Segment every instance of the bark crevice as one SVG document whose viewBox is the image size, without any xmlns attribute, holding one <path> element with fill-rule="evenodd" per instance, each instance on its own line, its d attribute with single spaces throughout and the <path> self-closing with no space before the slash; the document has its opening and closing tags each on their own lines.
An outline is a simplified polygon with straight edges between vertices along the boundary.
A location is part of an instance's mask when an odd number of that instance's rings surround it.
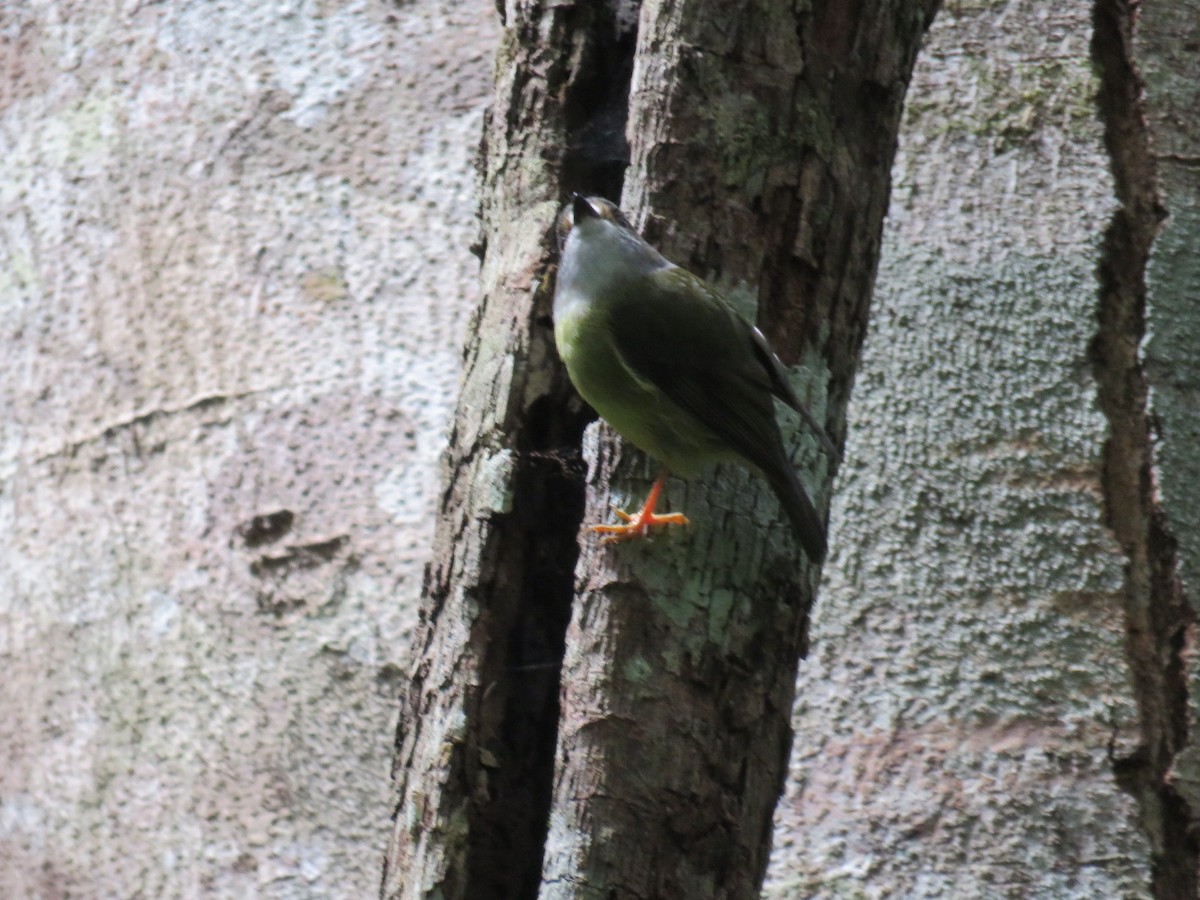
<svg viewBox="0 0 1200 900">
<path fill-rule="evenodd" d="M 475 251 L 482 260 L 485 295 L 475 313 L 464 357 L 466 370 L 445 463 L 445 484 L 433 556 L 426 573 L 416 667 L 401 704 L 395 769 L 400 794 L 383 872 L 382 895 L 458 898 L 534 898 L 538 892 L 554 774 L 564 637 L 572 609 L 579 529 L 584 507 L 583 429 L 595 417 L 580 401 L 555 356 L 551 313 L 553 209 L 569 191 L 618 197 L 629 155 L 623 132 L 637 28 L 620 13 L 630 4 L 565 5 L 535 2 L 511 5 L 497 60 L 497 87 L 480 142 L 481 232 Z"/>
<path fill-rule="evenodd" d="M 1153 894 L 1157 899 L 1197 897 L 1200 844 L 1192 827 L 1194 812 L 1172 784 L 1172 767 L 1188 741 L 1189 698 L 1185 652 L 1194 617 L 1180 585 L 1176 547 L 1155 494 L 1153 430 L 1148 385 L 1140 356 L 1146 318 L 1146 272 L 1155 240 L 1166 216 L 1160 196 L 1157 168 L 1143 106 L 1143 86 L 1132 47 L 1135 7 L 1126 0 L 1096 0 L 1092 52 L 1102 81 L 1098 99 L 1119 205 L 1105 235 L 1099 271 L 1098 329 L 1090 348 L 1100 407 L 1111 425 L 1103 451 L 1102 481 L 1106 520 L 1126 555 L 1124 598 L 1128 656 L 1139 713 L 1141 741 L 1136 753 L 1113 762 L 1117 782 L 1137 799 L 1152 851 Z"/>
</svg>

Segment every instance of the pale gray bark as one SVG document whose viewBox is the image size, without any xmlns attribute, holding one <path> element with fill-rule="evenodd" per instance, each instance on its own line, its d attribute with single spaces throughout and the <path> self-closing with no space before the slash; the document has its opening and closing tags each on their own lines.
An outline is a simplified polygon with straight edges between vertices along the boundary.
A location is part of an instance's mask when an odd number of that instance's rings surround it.
<svg viewBox="0 0 1200 900">
<path fill-rule="evenodd" d="M 503 804 L 523 775 L 496 734 L 524 679 L 498 653 L 487 668 L 461 656 L 503 633 L 467 586 L 511 547 L 483 540 L 532 486 L 553 483 L 527 467 L 569 471 L 572 459 L 542 447 L 535 458 L 492 440 L 541 398 L 539 427 L 578 417 L 549 370 L 539 266 L 552 257 L 545 232 L 560 194 L 542 139 L 497 121 L 492 178 L 507 158 L 525 194 L 485 191 L 488 291 L 505 286 L 474 324 L 481 343 L 504 342 L 515 304 L 536 304 L 506 366 L 474 373 L 460 401 L 458 441 L 477 452 L 457 480 L 438 484 L 437 459 L 453 403 L 465 314 L 478 297 L 472 164 L 484 98 L 518 82 L 491 82 L 497 29 L 491 4 L 10 3 L 0 12 L 0 896 L 372 896 L 393 797 L 387 779 L 397 691 L 407 684 L 422 565 L 428 560 L 438 502 L 463 504 L 439 551 L 448 559 L 457 535 L 481 538 L 456 555 L 443 623 L 453 625 L 426 653 L 447 682 L 429 681 L 429 700 L 488 697 L 482 729 L 453 714 L 429 723 L 421 761 L 434 776 L 471 744 L 471 779 L 454 787 Z M 843 476 L 835 489 L 833 548 L 802 667 L 791 782 L 776 821 L 771 896 L 1160 897 L 1187 870 L 1188 824 L 1200 806 L 1200 755 L 1187 743 L 1196 722 L 1185 616 L 1149 630 L 1135 692 L 1125 635 L 1138 609 L 1181 598 L 1196 602 L 1199 562 L 1195 0 L 1142 5 L 1129 50 L 1145 83 L 1142 160 L 1124 187 L 1150 193 L 1168 216 L 1160 234 L 1154 210 L 1119 201 L 1093 98 L 1103 87 L 1088 58 L 1092 9 L 1084 3 L 949 7 L 935 29 L 910 98 L 865 365 L 855 386 Z M 1096 411 L 1096 363 L 1089 357 L 1106 231 L 1122 203 L 1145 243 L 1146 284 L 1118 301 L 1144 302 L 1145 344 L 1130 330 L 1126 356 L 1148 397 L 1116 407 L 1132 430 L 1157 437 L 1117 449 L 1131 476 L 1121 543 L 1103 526 L 1119 486 L 1104 486 L 1100 449 L 1118 428 Z M 688 200 L 629 195 L 653 239 L 707 276 L 742 279 L 730 257 L 713 262 L 688 234 Z M 722 510 L 706 529 L 762 521 L 773 501 L 727 482 L 670 486 L 672 504 Z M 520 34 L 511 16 L 507 53 L 520 41 L 557 47 L 592 74 L 615 58 L 567 31 Z M 418 781 L 392 839 L 459 840 L 437 832 L 432 796 Z M 659 574 L 712 596 L 704 559 Z M 602 616 L 580 617 L 575 655 L 608 638 Z M 652 610 L 635 599 L 600 610 L 626 627 Z M 690 640 L 721 639 L 719 605 Z M 429 854 L 413 883 L 438 884 L 438 860 Z M 597 466 L 591 500 L 599 516 L 608 469 Z M 593 432 L 589 452 L 605 466 L 614 460 Z M 569 157 L 562 185 L 583 186 Z M 562 128 L 556 112 L 526 126 Z M 548 5 L 548 16 L 595 8 Z M 820 373 L 811 352 L 790 359 Z"/>
<path fill-rule="evenodd" d="M 0 430 L 0 895 L 7 897 L 363 897 L 375 892 L 391 796 L 387 779 L 399 673 L 409 669 L 409 642 L 437 497 L 437 462 L 454 396 L 465 317 L 477 293 L 474 157 L 495 40 L 494 10 L 475 3 L 55 3 L 5 3 L 0 14 Z"/>
<path fill-rule="evenodd" d="M 1140 277 L 1136 259 L 1114 256 L 1113 224 L 1139 212 L 1119 214 L 1112 158 L 1137 141 L 1137 109 L 1113 110 L 1110 94 L 1138 95 L 1133 73 L 1119 73 L 1093 44 L 1092 4 L 948 6 L 934 25 L 910 92 L 871 327 L 851 410 L 847 463 L 834 501 L 834 547 L 815 617 L 810 660 L 801 669 L 791 781 L 777 816 L 771 896 L 1040 897 L 1194 897 L 1195 850 L 1187 851 L 1186 817 L 1165 807 L 1160 755 L 1166 716 L 1153 709 L 1177 705 L 1178 625 L 1150 630 L 1146 619 L 1173 612 L 1175 597 L 1151 587 L 1151 512 L 1155 498 L 1135 476 L 1126 495 L 1104 470 L 1142 471 L 1144 459 L 1128 436 L 1149 431 L 1130 382 L 1098 348 L 1105 340 L 1132 350 L 1139 345 L 1136 315 L 1097 317 L 1110 291 L 1096 272 L 1114 264 L 1134 287 Z M 1195 366 L 1197 341 L 1183 352 L 1176 325 L 1163 336 L 1180 352 L 1161 372 L 1172 383 Z M 1127 632 L 1145 637 L 1155 671 L 1132 674 Z M 1097 399 L 1115 379 L 1125 418 L 1100 413 Z M 1164 827 L 1177 859 L 1184 881 L 1163 880 Z M 1166 437 L 1168 451 L 1193 459 L 1198 444 L 1177 433 Z M 1137 799 L 1120 785 L 1144 765 Z M 1113 13 L 1132 23 L 1132 11 L 1112 3 Z M 1197 89 L 1192 65 L 1187 98 Z"/>
</svg>

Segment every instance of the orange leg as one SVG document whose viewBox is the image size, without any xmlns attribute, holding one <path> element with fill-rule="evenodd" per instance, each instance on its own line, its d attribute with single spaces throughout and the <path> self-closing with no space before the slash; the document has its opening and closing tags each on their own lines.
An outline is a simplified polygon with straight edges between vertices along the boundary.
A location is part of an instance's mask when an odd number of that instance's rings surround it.
<svg viewBox="0 0 1200 900">
<path fill-rule="evenodd" d="M 631 515 L 621 509 L 613 507 L 614 511 L 624 524 L 591 526 L 591 531 L 605 535 L 601 543 L 613 543 L 635 539 L 647 535 L 651 527 L 663 525 L 689 525 L 688 519 L 681 513 L 655 514 L 654 510 L 662 490 L 665 479 L 669 473 L 664 469 L 656 480 L 642 508 L 638 513 Z"/>
</svg>

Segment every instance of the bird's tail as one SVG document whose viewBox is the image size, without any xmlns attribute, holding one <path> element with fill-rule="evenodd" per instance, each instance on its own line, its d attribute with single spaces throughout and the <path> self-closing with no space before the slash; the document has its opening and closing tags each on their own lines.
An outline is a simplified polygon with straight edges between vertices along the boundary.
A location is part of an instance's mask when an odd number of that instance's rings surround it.
<svg viewBox="0 0 1200 900">
<path fill-rule="evenodd" d="M 825 526 L 791 466 L 781 466 L 775 471 L 765 472 L 769 482 L 778 497 L 791 524 L 796 538 L 812 562 L 819 563 L 824 559 L 827 549 L 826 531 Z"/>
</svg>

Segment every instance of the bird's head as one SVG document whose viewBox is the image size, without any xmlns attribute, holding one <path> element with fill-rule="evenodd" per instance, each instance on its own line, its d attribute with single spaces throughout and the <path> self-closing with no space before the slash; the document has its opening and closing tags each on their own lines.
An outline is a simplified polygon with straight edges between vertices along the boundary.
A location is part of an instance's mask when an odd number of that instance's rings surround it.
<svg viewBox="0 0 1200 900">
<path fill-rule="evenodd" d="M 575 227 L 590 220 L 608 222 L 634 235 L 632 226 L 616 204 L 602 197 L 586 197 L 578 193 L 573 195 L 572 200 L 565 205 L 557 218 L 556 227 L 558 245 L 561 252 L 565 245 L 568 236 Z"/>
<path fill-rule="evenodd" d="M 617 205 L 601 197 L 585 197 L 576 193 L 558 216 L 556 228 L 560 252 L 560 279 L 569 283 L 572 278 L 583 277 L 589 284 L 612 283 L 643 276 L 671 264 L 638 235 Z"/>
</svg>

